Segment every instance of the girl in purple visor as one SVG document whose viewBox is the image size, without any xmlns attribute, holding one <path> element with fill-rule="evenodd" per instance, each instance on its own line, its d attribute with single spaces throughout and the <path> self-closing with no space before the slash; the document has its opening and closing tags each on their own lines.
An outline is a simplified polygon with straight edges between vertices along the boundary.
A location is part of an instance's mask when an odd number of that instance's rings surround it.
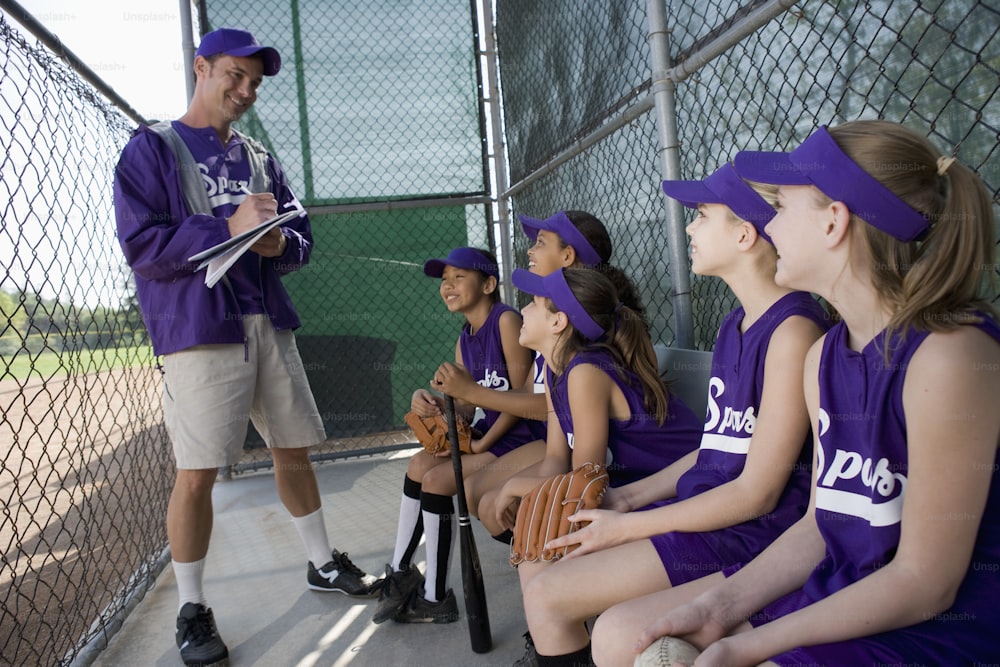
<svg viewBox="0 0 1000 667">
<path fill-rule="evenodd" d="M 630 308 L 621 303 L 611 282 L 598 272 L 584 269 L 566 269 L 541 277 L 520 269 L 511 276 L 516 287 L 535 297 L 524 309 L 520 343 L 541 353 L 547 361 L 546 386 L 550 414 L 545 458 L 537 468 L 510 478 L 498 494 L 498 519 L 511 528 L 515 501 L 549 477 L 592 462 L 607 466 L 611 486 L 625 485 L 662 470 L 697 449 L 702 421 L 678 398 L 670 395 L 659 376 L 655 354 L 644 321 Z M 546 571 L 559 569 L 563 564 L 539 561 L 521 563 L 518 568 L 523 592 L 531 585 L 531 580 Z M 585 661 L 589 645 L 560 658 Z M 530 634 L 536 643 L 549 639 L 535 633 L 536 627 L 529 618 Z M 550 656 L 541 649 L 538 656 L 540 665 Z"/>
<path fill-rule="evenodd" d="M 779 184 L 779 213 L 767 227 L 779 254 L 777 282 L 823 295 L 843 317 L 812 349 L 806 359 L 805 394 L 817 447 L 810 510 L 757 559 L 728 571 L 725 581 L 695 597 L 679 595 L 674 605 L 665 604 L 637 642 L 636 651 L 663 635 L 682 637 L 703 650 L 695 665 L 979 665 L 1000 663 L 1000 575 L 1000 467 L 997 456 L 1000 433 L 1000 327 L 983 295 L 995 263 L 995 223 L 989 196 L 980 178 L 953 158 L 942 155 L 926 138 L 900 125 L 883 121 L 858 121 L 819 129 L 792 152 L 738 155 L 735 166 L 744 177 Z"/>
<path fill-rule="evenodd" d="M 564 268 L 590 268 L 600 271 L 613 282 L 622 301 L 637 313 L 644 314 L 644 309 L 638 291 L 622 270 L 610 263 L 613 250 L 612 242 L 605 226 L 597 217 L 585 211 L 569 210 L 557 212 L 544 220 L 518 215 L 524 233 L 533 244 L 527 251 L 528 267 L 532 273 L 543 276 Z M 522 386 L 514 387 L 509 391 L 500 391 L 477 382 L 465 368 L 451 362 L 442 363 L 431 379 L 431 388 L 480 407 L 531 419 L 544 420 L 546 413 L 544 378 L 545 358 L 536 352 L 531 373 Z M 466 487 L 471 513 L 479 519 L 496 540 L 509 544 L 513 535 L 495 520 L 495 500 L 497 488 L 510 476 L 539 463 L 545 454 L 544 431 L 540 438 L 503 454 L 497 463 L 473 474 L 467 481 Z"/>
<path fill-rule="evenodd" d="M 450 623 L 459 619 L 455 594 L 447 585 L 453 540 L 455 476 L 448 452 L 431 454 L 421 448 L 410 459 L 404 479 L 392 562 L 387 564 L 373 621 L 379 624 L 391 619 L 399 623 Z M 455 358 L 479 383 L 501 392 L 522 385 L 530 372 L 531 351 L 517 343 L 522 318 L 516 310 L 500 302 L 498 291 L 499 267 L 493 254 L 473 247 L 454 248 L 446 258 L 427 259 L 423 268 L 425 275 L 439 279 L 439 293 L 449 312 L 462 314 L 465 320 L 455 346 Z M 499 458 L 545 435 L 543 423 L 460 402 L 455 407 L 475 432 L 470 454 L 463 455 L 463 473 L 467 478 L 496 464 Z M 443 413 L 444 399 L 420 387 L 411 397 L 411 410 L 422 417 Z M 422 576 L 414 561 L 421 537 L 426 545 L 426 572 Z"/>
<path fill-rule="evenodd" d="M 583 621 L 639 597 L 638 602 L 617 614 L 622 626 L 613 634 L 635 638 L 659 603 L 656 595 L 687 582 L 703 578 L 753 558 L 803 515 L 808 504 L 812 449 L 802 385 L 803 363 L 808 349 L 828 327 L 827 314 L 810 294 L 776 285 L 774 278 L 777 255 L 763 229 L 774 216 L 777 190 L 774 186 L 746 183 L 728 162 L 701 181 L 664 181 L 663 192 L 698 212 L 688 227 L 693 273 L 723 279 L 740 302 L 723 320 L 714 346 L 708 401 L 699 450 L 651 476 L 607 492 L 604 509 L 579 512 L 578 518 L 591 524 L 552 543 L 553 549 L 570 542 L 581 543 L 561 564 L 540 574 L 524 592 L 528 620 L 540 654 L 563 654 L 584 646 L 589 641 Z M 629 563 L 611 578 L 602 574 L 617 569 L 617 563 Z"/>
</svg>

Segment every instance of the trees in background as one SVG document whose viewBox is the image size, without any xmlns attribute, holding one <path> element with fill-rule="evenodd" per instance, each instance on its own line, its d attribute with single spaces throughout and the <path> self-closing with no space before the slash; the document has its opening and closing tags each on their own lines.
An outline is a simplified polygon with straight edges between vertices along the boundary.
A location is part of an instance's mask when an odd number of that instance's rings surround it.
<svg viewBox="0 0 1000 667">
<path fill-rule="evenodd" d="M 121 308 L 95 307 L 80 307 L 26 292 L 12 293 L 0 290 L 0 355 L 11 356 L 23 351 L 30 353 L 76 351 L 121 347 L 131 347 L 148 344 L 148 339 L 134 295 Z"/>
</svg>

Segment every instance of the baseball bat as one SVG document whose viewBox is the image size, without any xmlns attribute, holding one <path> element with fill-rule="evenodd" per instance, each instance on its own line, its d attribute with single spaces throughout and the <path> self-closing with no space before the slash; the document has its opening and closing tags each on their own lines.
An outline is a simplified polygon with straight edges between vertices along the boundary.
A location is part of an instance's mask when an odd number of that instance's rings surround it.
<svg viewBox="0 0 1000 667">
<path fill-rule="evenodd" d="M 454 399 L 449 395 L 445 395 L 446 416 L 448 423 L 448 434 L 457 490 L 459 536 L 464 598 L 471 646 L 472 650 L 477 653 L 486 653 L 492 649 L 492 639 L 482 570 L 474 537 L 465 494 L 461 455 L 458 439 Z"/>
</svg>

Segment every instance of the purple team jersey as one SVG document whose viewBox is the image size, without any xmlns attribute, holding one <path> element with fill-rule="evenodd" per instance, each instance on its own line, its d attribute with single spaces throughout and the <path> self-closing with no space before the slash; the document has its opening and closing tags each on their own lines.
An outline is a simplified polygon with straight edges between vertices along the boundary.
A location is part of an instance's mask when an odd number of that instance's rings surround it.
<svg viewBox="0 0 1000 667">
<path fill-rule="evenodd" d="M 828 326 L 828 315 L 809 293 L 792 292 L 779 299 L 744 332 L 739 331 L 745 314 L 741 306 L 724 317 L 714 349 L 705 424 L 696 464 L 678 480 L 677 497 L 651 506 L 658 507 L 687 499 L 736 479 L 743 472 L 763 393 L 765 361 L 772 333 L 790 316 L 806 317 L 825 331 Z M 810 479 L 811 435 L 807 434 L 798 458 L 783 492 L 774 509 L 765 515 L 721 529 L 694 533 L 670 532 L 650 538 L 674 586 L 753 558 L 803 515 L 808 505 Z"/>
<path fill-rule="evenodd" d="M 563 374 L 557 376 L 548 368 L 548 384 L 554 409 L 569 446 L 573 447 L 574 433 L 572 416 L 570 412 L 566 378 L 574 367 L 581 364 L 591 364 L 600 369 L 614 381 L 626 398 L 630 409 L 630 419 L 621 421 L 612 419 L 609 424 L 607 458 L 606 462 L 611 486 L 620 486 L 648 476 L 666 467 L 696 448 L 700 437 L 700 420 L 680 398 L 670 395 L 667 415 L 662 425 L 646 410 L 643 389 L 636 373 L 616 365 L 609 351 L 597 348 L 579 352 L 572 358 Z"/>
<path fill-rule="evenodd" d="M 808 293 L 792 292 L 779 299 L 743 333 L 740 329 L 745 313 L 742 307 L 736 308 L 723 319 L 712 357 L 712 374 L 709 383 L 706 419 L 697 462 L 678 482 L 678 499 L 682 500 L 736 479 L 742 472 L 750 445 L 763 392 L 766 355 L 772 334 L 788 317 L 799 316 L 811 320 L 824 331 L 828 328 L 828 316 L 818 302 Z M 800 507 L 799 517 L 807 504 L 810 475 L 811 449 L 808 445 L 812 437 L 806 437 L 800 462 L 790 479 L 786 494 L 794 494 Z M 785 497 L 779 505 L 792 498 Z"/>
<path fill-rule="evenodd" d="M 907 429 L 902 402 L 903 387 L 909 362 L 929 333 L 910 330 L 901 342 L 897 336 L 889 361 L 884 358 L 884 331 L 858 353 L 847 347 L 848 328 L 840 323 L 829 332 L 823 347 L 820 370 L 819 444 L 816 497 L 816 521 L 827 546 L 826 557 L 815 569 L 803 588 L 779 600 L 763 611 L 762 622 L 781 616 L 828 596 L 873 573 L 893 559 L 900 537 L 902 510 L 908 472 Z M 870 664 L 874 661 L 896 664 L 956 665 L 995 664 L 1000 660 L 1000 609 L 997 605 L 1000 588 L 1000 483 L 996 462 L 986 506 L 982 517 L 969 569 L 951 608 L 920 624 L 855 640 L 799 649 L 777 657 L 779 664 L 794 664 L 806 658 L 826 664 Z M 975 325 L 1000 342 L 1000 326 L 989 318 Z"/>
<path fill-rule="evenodd" d="M 191 152 L 195 165 L 177 159 L 167 141 L 146 126 L 139 127 L 123 150 L 115 171 L 114 198 L 118 239 L 126 259 L 135 276 L 136 290 L 155 353 L 160 356 L 203 344 L 243 344 L 245 336 L 242 318 L 245 314 L 266 312 L 276 331 L 299 328 L 300 320 L 280 278 L 308 264 L 313 242 L 308 215 L 285 223 L 286 250 L 280 257 L 264 258 L 255 253 L 245 253 L 228 272 L 224 283 L 206 289 L 203 276 L 187 258 L 231 237 L 224 218 L 231 216 L 247 196 L 245 191 L 251 182 L 264 182 L 277 200 L 280 212 L 298 203 L 279 164 L 268 154 L 260 172 L 251 176 L 248 146 L 254 145 L 236 135 L 224 146 L 212 128 L 191 128 L 176 120 L 170 125 Z M 191 211 L 181 177 L 190 168 L 195 170 L 204 191 L 191 196 L 205 196 L 213 214 Z M 259 147 L 251 153 L 261 159 Z"/>
<path fill-rule="evenodd" d="M 499 324 L 501 316 L 507 312 L 514 312 L 521 316 L 516 310 L 502 303 L 497 303 L 492 308 L 485 322 L 476 332 L 472 333 L 470 324 L 466 322 L 462 329 L 459 343 L 463 364 L 475 381 L 486 388 L 508 392 L 512 388 L 504 352 Z M 498 457 L 523 444 L 545 438 L 545 424 L 536 420 L 520 419 L 488 450 Z M 495 424 L 501 412 L 477 407 L 472 427 L 484 434 Z"/>
<path fill-rule="evenodd" d="M 246 149 L 243 140 L 234 133 L 226 147 L 222 145 L 214 127 L 194 128 L 174 120 L 172 126 L 190 150 L 200 172 L 204 183 L 213 214 L 221 218 L 231 217 L 246 198 L 249 191 L 251 174 L 250 163 L 243 153 Z M 226 273 L 240 306 L 241 315 L 265 313 L 260 283 L 260 256 L 255 253 L 245 253 Z"/>
</svg>

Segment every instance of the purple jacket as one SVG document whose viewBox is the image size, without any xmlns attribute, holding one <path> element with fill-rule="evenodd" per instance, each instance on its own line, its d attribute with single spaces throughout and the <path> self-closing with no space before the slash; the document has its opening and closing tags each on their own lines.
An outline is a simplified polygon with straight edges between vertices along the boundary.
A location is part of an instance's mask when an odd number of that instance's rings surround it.
<svg viewBox="0 0 1000 667">
<path fill-rule="evenodd" d="M 244 339 L 241 310 L 231 286 L 224 280 L 209 289 L 204 283 L 204 276 L 187 258 L 230 237 L 225 219 L 236 209 L 231 206 L 213 209 L 214 215 L 190 212 L 185 202 L 177 161 L 170 147 L 154 132 L 141 125 L 123 150 L 115 172 L 114 197 L 119 242 L 135 277 L 137 294 L 155 354 L 163 355 L 201 344 L 243 343 Z M 239 262 L 257 262 L 259 266 L 260 299 L 275 329 L 295 329 L 301 324 L 290 298 L 279 277 L 308 263 L 312 247 L 312 236 L 308 217 L 303 216 L 281 227 L 288 241 L 282 257 L 264 258 L 249 252 Z M 285 203 L 295 200 L 282 170 L 272 156 L 267 156 L 267 168 L 271 192 L 276 196 L 279 212 Z M 230 271 L 240 269 L 238 262 Z"/>
</svg>

